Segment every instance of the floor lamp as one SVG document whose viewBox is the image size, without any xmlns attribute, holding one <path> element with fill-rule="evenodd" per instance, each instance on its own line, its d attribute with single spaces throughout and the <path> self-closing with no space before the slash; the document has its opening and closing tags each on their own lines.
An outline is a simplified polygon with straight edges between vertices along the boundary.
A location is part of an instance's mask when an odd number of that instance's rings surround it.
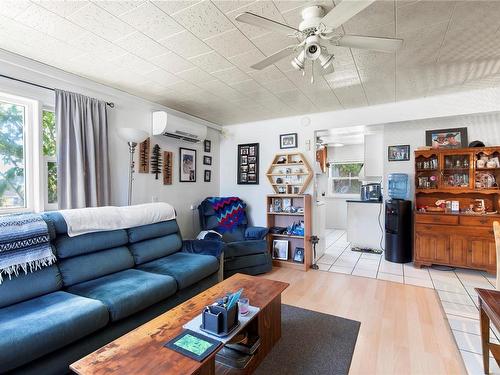
<svg viewBox="0 0 500 375">
<path fill-rule="evenodd" d="M 119 128 L 118 133 L 121 138 L 126 141 L 129 147 L 129 172 L 128 177 L 129 181 L 128 186 L 128 205 L 130 206 L 132 202 L 132 188 L 134 169 L 134 154 L 137 144 L 142 142 L 148 138 L 149 134 L 145 131 L 133 128 Z"/>
</svg>

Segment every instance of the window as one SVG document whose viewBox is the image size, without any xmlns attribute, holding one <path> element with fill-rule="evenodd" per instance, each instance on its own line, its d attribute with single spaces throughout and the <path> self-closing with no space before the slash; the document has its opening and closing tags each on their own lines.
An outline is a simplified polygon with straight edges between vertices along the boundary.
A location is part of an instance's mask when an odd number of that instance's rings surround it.
<svg viewBox="0 0 500 375">
<path fill-rule="evenodd" d="M 4 210 L 21 209 L 27 207 L 26 191 L 25 154 L 26 107 L 23 105 L 0 100 L 0 209 Z"/>
<path fill-rule="evenodd" d="M 42 110 L 42 146 L 43 166 L 45 179 L 44 180 L 44 189 L 45 209 L 57 209 L 57 171 L 56 148 L 56 135 L 55 112 L 48 110 Z"/>
<path fill-rule="evenodd" d="M 330 195 L 338 195 L 340 194 L 345 195 L 350 194 L 355 195 L 359 195 L 361 190 L 361 182 L 358 178 L 363 166 L 363 162 L 354 162 L 331 162 L 329 169 L 329 191 Z"/>
</svg>

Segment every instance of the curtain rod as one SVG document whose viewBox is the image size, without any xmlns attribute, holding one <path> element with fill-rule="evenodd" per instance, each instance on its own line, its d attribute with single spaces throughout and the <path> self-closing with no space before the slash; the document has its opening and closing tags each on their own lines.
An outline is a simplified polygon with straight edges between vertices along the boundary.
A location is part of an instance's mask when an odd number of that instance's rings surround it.
<svg viewBox="0 0 500 375">
<path fill-rule="evenodd" d="M 48 90 L 55 91 L 55 89 L 50 87 L 45 86 L 31 82 L 16 78 L 0 74 L 0 77 L 12 80 L 30 85 Z M 106 102 L 106 103 L 110 108 L 114 108 L 114 103 L 112 102 Z"/>
</svg>

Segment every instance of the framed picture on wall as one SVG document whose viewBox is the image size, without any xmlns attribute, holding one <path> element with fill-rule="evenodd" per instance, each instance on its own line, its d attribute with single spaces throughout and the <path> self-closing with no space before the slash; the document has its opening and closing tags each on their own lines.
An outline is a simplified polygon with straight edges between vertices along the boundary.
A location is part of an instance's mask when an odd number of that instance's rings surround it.
<svg viewBox="0 0 500 375">
<path fill-rule="evenodd" d="M 281 134 L 280 137 L 280 149 L 284 149 L 295 148 L 297 147 L 297 133 L 291 133 L 287 134 Z"/>
<path fill-rule="evenodd" d="M 388 161 L 409 161 L 410 159 L 410 145 L 396 145 L 392 146 L 388 146 Z"/>
<path fill-rule="evenodd" d="M 426 131 L 426 146 L 430 146 L 434 148 L 444 148 L 446 149 L 463 148 L 468 146 L 467 127 L 462 128 L 440 129 L 434 130 L 430 130 Z"/>
<path fill-rule="evenodd" d="M 204 156 L 203 159 L 203 164 L 206 165 L 212 165 L 212 157 L 210 156 Z"/>
<path fill-rule="evenodd" d="M 204 152 L 209 153 L 211 152 L 211 141 L 209 140 L 204 140 Z"/>
<path fill-rule="evenodd" d="M 196 150 L 192 149 L 184 148 L 181 147 L 179 150 L 180 155 L 179 162 L 180 160 L 179 167 L 179 182 L 196 182 Z"/>
<path fill-rule="evenodd" d="M 204 173 L 204 182 L 211 182 L 211 170 L 205 170 Z"/>
<path fill-rule="evenodd" d="M 259 184 L 259 143 L 253 143 L 251 144 L 242 144 L 238 145 L 237 166 L 237 184 Z"/>
</svg>

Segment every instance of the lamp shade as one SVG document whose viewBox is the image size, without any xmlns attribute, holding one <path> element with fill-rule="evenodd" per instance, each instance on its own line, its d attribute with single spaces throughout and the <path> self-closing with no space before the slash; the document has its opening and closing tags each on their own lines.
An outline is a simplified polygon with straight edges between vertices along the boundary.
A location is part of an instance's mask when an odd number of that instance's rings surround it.
<svg viewBox="0 0 500 375">
<path fill-rule="evenodd" d="M 147 132 L 139 129 L 133 128 L 119 128 L 118 131 L 118 135 L 124 140 L 128 142 L 131 142 L 140 143 L 147 139 L 149 135 Z"/>
</svg>

